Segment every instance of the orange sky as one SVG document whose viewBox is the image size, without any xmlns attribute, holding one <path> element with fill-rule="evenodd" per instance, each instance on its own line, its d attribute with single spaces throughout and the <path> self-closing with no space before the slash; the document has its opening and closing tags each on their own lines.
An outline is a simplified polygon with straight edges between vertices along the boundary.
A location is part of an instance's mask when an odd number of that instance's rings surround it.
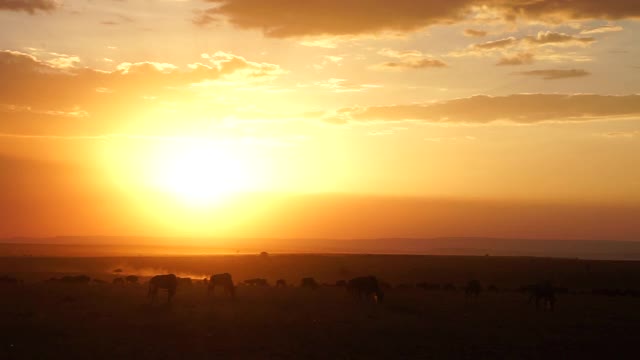
<svg viewBox="0 0 640 360">
<path fill-rule="evenodd" d="M 476 236 L 640 240 L 640 102 L 640 49 L 636 35 L 640 29 L 640 4 L 631 1 L 491 0 L 420 1 L 170 0 L 150 1 L 0 0 L 0 236 L 111 235 L 183 235 L 245 237 L 397 237 Z"/>
</svg>

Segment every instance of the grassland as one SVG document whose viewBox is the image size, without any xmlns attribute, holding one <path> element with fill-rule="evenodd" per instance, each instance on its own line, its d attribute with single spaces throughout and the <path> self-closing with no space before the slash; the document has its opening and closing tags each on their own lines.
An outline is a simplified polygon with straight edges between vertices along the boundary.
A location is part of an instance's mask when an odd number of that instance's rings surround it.
<svg viewBox="0 0 640 360">
<path fill-rule="evenodd" d="M 463 359 L 636 358 L 640 319 L 640 297 L 609 297 L 590 294 L 592 289 L 605 288 L 640 289 L 640 263 L 565 259 L 478 257 L 398 256 L 280 255 L 267 257 L 251 256 L 76 258 L 0 258 L 0 273 L 23 279 L 24 285 L 0 285 L 0 359 L 318 359 Z M 327 286 L 312 290 L 291 286 L 286 288 L 238 287 L 238 298 L 234 302 L 220 293 L 211 298 L 206 296 L 205 286 L 197 283 L 179 288 L 173 304 L 149 304 L 144 284 L 120 287 L 107 284 L 78 285 L 42 282 L 50 277 L 82 273 L 109 282 L 116 276 L 136 273 L 144 278 L 154 273 L 168 272 L 195 277 L 225 271 L 231 272 L 237 281 L 255 277 L 267 278 L 272 284 L 281 277 L 295 286 L 301 277 L 312 276 L 323 284 L 360 275 L 373 274 L 396 287 L 387 290 L 384 304 L 360 303 L 349 297 L 343 288 Z M 556 312 L 537 311 L 527 300 L 527 296 L 514 290 L 521 285 L 548 278 L 570 291 L 559 296 Z M 477 301 L 468 301 L 461 291 L 430 291 L 396 286 L 402 284 L 411 285 L 421 281 L 461 285 L 471 278 L 477 278 L 486 285 L 493 284 L 501 291 L 483 293 Z M 122 274 L 113 274 L 115 268 L 124 269 Z"/>
</svg>

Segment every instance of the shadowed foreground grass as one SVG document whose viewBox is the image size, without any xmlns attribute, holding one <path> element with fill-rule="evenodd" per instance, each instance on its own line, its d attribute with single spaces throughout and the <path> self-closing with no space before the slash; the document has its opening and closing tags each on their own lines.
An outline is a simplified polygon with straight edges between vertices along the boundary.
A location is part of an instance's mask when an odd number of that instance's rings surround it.
<svg viewBox="0 0 640 360">
<path fill-rule="evenodd" d="M 587 295 L 561 295 L 556 313 L 536 311 L 522 294 L 511 292 L 483 294 L 478 301 L 466 301 L 462 292 L 429 292 L 418 289 L 388 290 L 384 305 L 356 303 L 340 288 L 325 287 L 315 291 L 298 288 L 238 288 L 238 300 L 232 301 L 219 294 L 213 299 L 206 297 L 205 287 L 201 285 L 180 289 L 171 307 L 166 305 L 163 292 L 158 304 L 149 306 L 145 286 L 116 287 L 105 284 L 83 285 L 28 283 L 21 287 L 2 287 L 0 301 L 0 359 L 112 359 L 125 358 L 148 359 L 203 359 L 208 358 L 241 359 L 376 359 L 407 358 L 516 358 L 520 359 L 632 357 L 637 345 L 637 328 L 640 323 L 640 300 L 636 298 L 612 298 Z"/>
</svg>

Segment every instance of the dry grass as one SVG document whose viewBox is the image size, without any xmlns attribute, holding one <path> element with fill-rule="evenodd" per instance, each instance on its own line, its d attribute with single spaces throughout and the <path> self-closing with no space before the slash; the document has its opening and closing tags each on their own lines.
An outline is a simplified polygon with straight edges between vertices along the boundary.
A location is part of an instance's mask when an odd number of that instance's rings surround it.
<svg viewBox="0 0 640 360">
<path fill-rule="evenodd" d="M 514 292 L 485 293 L 475 302 L 466 301 L 462 292 L 425 291 L 418 289 L 389 289 L 383 305 L 357 303 L 340 288 L 324 287 L 316 291 L 292 287 L 282 289 L 239 287 L 237 301 L 231 301 L 220 294 L 208 299 L 203 285 L 180 289 L 171 306 L 164 305 L 164 296 L 156 306 L 149 306 L 145 286 L 116 287 L 109 284 L 73 285 L 43 283 L 36 280 L 46 272 L 12 272 L 32 280 L 23 286 L 0 286 L 0 359 L 114 359 L 125 358 L 148 359 L 381 359 L 430 358 L 479 359 L 514 358 L 522 359 L 632 357 L 637 345 L 637 327 L 640 322 L 640 298 L 613 298 L 583 294 L 560 295 L 557 312 L 537 312 L 524 295 Z M 165 258 L 149 259 L 110 259 L 112 263 L 124 263 L 124 269 L 162 267 L 175 270 L 182 266 L 185 273 L 207 272 L 206 263 L 215 270 L 223 263 L 243 276 L 234 274 L 236 282 L 260 274 L 273 282 L 281 276 L 293 283 L 302 276 L 315 275 L 322 283 L 356 275 L 368 269 L 391 282 L 437 281 L 458 282 L 470 273 L 503 286 L 526 283 L 533 277 L 523 270 L 532 266 L 531 259 L 440 258 L 428 257 L 331 257 L 299 256 L 267 259 L 267 266 L 258 257 L 214 259 L 196 258 L 190 260 Z M 589 287 L 587 274 L 583 280 L 577 273 L 586 271 L 583 265 L 577 270 L 565 260 L 544 261 L 564 287 Z M 636 279 L 631 264 L 593 263 L 589 270 L 596 287 L 608 278 Z M 112 266 L 105 260 L 58 259 L 37 270 L 42 270 L 61 261 L 80 270 L 85 266 Z M 86 267 L 87 273 L 109 280 L 113 274 Z M 617 277 L 612 269 L 627 269 Z M 293 272 L 297 262 L 302 270 Z"/>
</svg>

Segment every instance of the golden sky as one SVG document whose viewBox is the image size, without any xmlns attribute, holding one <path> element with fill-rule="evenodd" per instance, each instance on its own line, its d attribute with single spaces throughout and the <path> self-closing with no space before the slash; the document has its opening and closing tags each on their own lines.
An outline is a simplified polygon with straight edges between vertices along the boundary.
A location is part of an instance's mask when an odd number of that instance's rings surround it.
<svg viewBox="0 0 640 360">
<path fill-rule="evenodd" d="M 640 2 L 623 0 L 377 0 L 0 0 L 0 236 L 109 235 L 187 235 L 230 237 L 394 237 L 479 236 L 640 240 L 640 75 Z"/>
</svg>

